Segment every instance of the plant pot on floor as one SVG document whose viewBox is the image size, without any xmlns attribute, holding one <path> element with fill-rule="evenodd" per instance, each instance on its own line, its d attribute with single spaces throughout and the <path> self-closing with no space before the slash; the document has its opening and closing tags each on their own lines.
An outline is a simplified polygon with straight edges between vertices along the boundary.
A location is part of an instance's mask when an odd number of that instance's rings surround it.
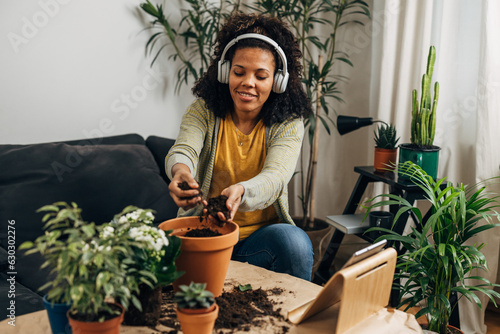
<svg viewBox="0 0 500 334">
<path fill-rule="evenodd" d="M 397 161 L 397 149 L 385 149 L 376 147 L 374 155 L 374 168 L 376 172 L 386 172 L 391 170 L 392 166 L 396 165 Z"/>
<path fill-rule="evenodd" d="M 72 334 L 71 328 L 68 321 L 67 313 L 71 305 L 67 304 L 59 303 L 52 303 L 47 300 L 47 294 L 43 298 L 43 304 L 47 312 L 51 328 L 53 334 Z"/>
<path fill-rule="evenodd" d="M 313 249 L 313 262 L 312 275 L 313 277 L 319 266 L 329 244 L 334 232 L 335 228 L 327 223 L 324 219 L 315 218 L 314 222 L 312 226 L 307 226 L 303 228 L 306 233 L 309 237 L 311 241 Z M 301 224 L 303 217 L 292 217 L 297 226 L 304 226 Z"/>
<path fill-rule="evenodd" d="M 67 314 L 69 321 L 70 325 L 74 334 L 119 334 L 121 325 L 123 321 L 124 315 L 124 309 L 120 304 L 114 303 L 116 307 L 121 309 L 121 313 L 118 315 L 102 322 L 94 321 L 91 322 L 79 320 L 74 319 L 69 310 Z"/>
<path fill-rule="evenodd" d="M 177 317 L 181 325 L 182 332 L 185 334 L 208 334 L 212 333 L 217 316 L 218 316 L 219 308 L 217 304 L 213 304 L 210 308 L 206 309 L 176 309 Z"/>
<path fill-rule="evenodd" d="M 400 164 L 405 162 L 410 161 L 419 166 L 429 175 L 435 180 L 437 177 L 439 158 L 439 152 L 441 148 L 437 146 L 434 146 L 426 148 L 419 147 L 413 144 L 402 144 L 398 147 L 400 148 L 399 161 Z M 398 178 L 408 180 L 409 176 L 399 173 Z"/>
<path fill-rule="evenodd" d="M 216 298 L 221 295 L 234 246 L 239 241 L 239 228 L 237 224 L 233 222 L 226 223 L 223 227 L 213 226 L 204 220 L 200 221 L 199 217 L 195 216 L 191 217 L 184 217 L 172 219 L 164 222 L 158 226 L 165 231 L 173 230 L 171 234 L 181 238 L 181 253 L 175 262 L 178 271 L 183 271 L 186 273 L 172 283 L 176 292 L 179 285 L 188 285 L 192 282 L 199 283 L 203 282 L 207 284 L 207 290 L 211 291 Z M 186 237 L 185 235 L 189 230 L 205 228 L 207 227 L 217 231 L 222 235 L 211 237 Z"/>
<path fill-rule="evenodd" d="M 448 329 L 448 332 L 452 334 L 463 334 L 465 333 L 461 330 L 453 326 L 449 325 L 447 325 Z M 439 333 L 425 329 L 423 329 L 427 327 L 422 326 L 423 330 L 423 334 L 439 334 Z"/>
</svg>

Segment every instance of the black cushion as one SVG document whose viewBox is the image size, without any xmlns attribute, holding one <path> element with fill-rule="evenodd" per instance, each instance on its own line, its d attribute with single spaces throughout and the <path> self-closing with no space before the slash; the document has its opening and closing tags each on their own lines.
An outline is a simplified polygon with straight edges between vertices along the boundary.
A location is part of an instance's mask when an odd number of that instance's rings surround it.
<svg viewBox="0 0 500 334">
<path fill-rule="evenodd" d="M 146 140 L 146 145 L 152 153 L 154 157 L 156 162 L 160 169 L 160 173 L 164 179 L 167 184 L 171 183 L 166 174 L 165 169 L 165 158 L 168 152 L 175 142 L 175 140 L 156 136 L 149 136 Z"/>
<path fill-rule="evenodd" d="M 42 206 L 58 201 L 75 202 L 82 208 L 82 215 L 85 220 L 101 223 L 106 222 L 128 205 L 135 205 L 142 208 L 149 208 L 156 211 L 156 223 L 175 217 L 177 213 L 177 208 L 170 197 L 167 185 L 162 178 L 158 167 L 150 151 L 143 145 L 102 145 L 92 146 L 70 145 L 62 143 L 50 143 L 31 145 L 0 145 L 0 164 L 1 168 L 0 179 L 0 244 L 5 250 L 7 245 L 7 220 L 15 220 L 17 246 L 27 240 L 33 240 L 42 233 L 42 214 L 34 212 Z M 16 266 L 20 283 L 31 289 L 35 290 L 44 283 L 36 274 L 41 263 L 30 256 L 18 259 Z"/>
</svg>

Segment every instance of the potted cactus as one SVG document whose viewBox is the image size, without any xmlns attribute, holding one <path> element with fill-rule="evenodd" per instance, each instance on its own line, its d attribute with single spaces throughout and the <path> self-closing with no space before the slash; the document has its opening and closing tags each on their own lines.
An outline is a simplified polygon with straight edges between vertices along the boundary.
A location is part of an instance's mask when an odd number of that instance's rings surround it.
<svg viewBox="0 0 500 334">
<path fill-rule="evenodd" d="M 418 101 L 417 90 L 413 90 L 412 95 L 411 143 L 407 144 L 400 144 L 400 150 L 399 163 L 410 161 L 420 166 L 429 175 L 436 180 L 437 174 L 440 147 L 433 145 L 436 125 L 436 113 L 439 95 L 439 83 L 435 81 L 434 88 L 434 97 L 431 96 L 431 83 L 436 55 L 435 46 L 430 46 L 426 71 L 422 78 L 422 91 L 421 93 L 420 106 Z M 405 175 L 400 173 L 399 178 L 406 178 Z"/>
<path fill-rule="evenodd" d="M 374 131 L 374 139 L 376 144 L 374 158 L 374 167 L 377 172 L 384 172 L 390 170 L 390 167 L 395 165 L 397 157 L 397 143 L 399 140 L 395 126 L 391 124 L 389 125 L 384 123 L 380 125 L 376 131 Z"/>
<path fill-rule="evenodd" d="M 179 289 L 175 294 L 174 300 L 177 304 L 177 317 L 181 325 L 182 330 L 184 334 L 207 334 L 212 333 L 213 328 L 218 315 L 219 308 L 215 301 L 213 293 L 205 289 L 207 283 L 197 283 L 191 282 L 189 286 L 180 284 Z"/>
</svg>

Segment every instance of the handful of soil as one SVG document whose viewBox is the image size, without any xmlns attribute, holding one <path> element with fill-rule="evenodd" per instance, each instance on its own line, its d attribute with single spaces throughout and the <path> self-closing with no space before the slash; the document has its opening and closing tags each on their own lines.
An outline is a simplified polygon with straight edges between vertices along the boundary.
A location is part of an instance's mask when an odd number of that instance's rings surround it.
<svg viewBox="0 0 500 334">
<path fill-rule="evenodd" d="M 178 185 L 181 190 L 189 190 L 194 189 L 196 188 L 191 188 L 187 182 L 185 181 L 182 182 L 178 184 Z M 198 189 L 198 194 L 194 196 L 188 197 L 183 197 L 180 199 L 187 200 L 200 196 L 202 196 L 202 192 Z"/>
<path fill-rule="evenodd" d="M 219 219 L 217 212 L 222 212 L 227 220 L 230 219 L 230 212 L 226 205 L 226 200 L 227 202 L 228 197 L 224 195 L 221 195 L 216 197 L 208 199 L 208 203 L 206 207 L 208 215 L 210 215 L 215 218 L 216 221 L 219 226 L 224 226 L 225 222 Z"/>
</svg>

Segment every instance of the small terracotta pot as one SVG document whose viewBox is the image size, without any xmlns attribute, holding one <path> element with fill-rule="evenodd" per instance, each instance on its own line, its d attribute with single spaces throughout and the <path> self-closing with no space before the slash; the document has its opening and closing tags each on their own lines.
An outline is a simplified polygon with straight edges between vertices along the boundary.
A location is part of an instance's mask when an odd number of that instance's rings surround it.
<svg viewBox="0 0 500 334">
<path fill-rule="evenodd" d="M 239 241 L 239 228 L 237 224 L 233 222 L 227 223 L 222 227 L 213 227 L 222 235 L 213 237 L 186 237 L 184 236 L 189 230 L 208 227 L 204 219 L 201 223 L 198 216 L 188 217 L 176 218 L 163 222 L 159 226 L 163 231 L 173 230 L 171 234 L 177 236 L 181 239 L 181 253 L 175 262 L 178 271 L 184 271 L 185 273 L 173 283 L 174 290 L 178 291 L 178 285 L 188 285 L 192 282 L 199 283 L 207 283 L 206 289 L 212 292 L 216 298 L 221 295 L 234 246 Z"/>
<path fill-rule="evenodd" d="M 389 149 L 375 148 L 374 161 L 374 167 L 377 172 L 387 172 L 390 168 L 393 165 L 397 163 L 397 149 Z"/>
<path fill-rule="evenodd" d="M 219 308 L 217 304 L 213 304 L 210 308 L 206 309 L 176 309 L 177 317 L 181 325 L 182 332 L 185 334 L 208 334 L 212 333 L 216 319 L 217 319 Z"/>
<path fill-rule="evenodd" d="M 86 322 L 73 319 L 70 315 L 69 310 L 67 314 L 70 325 L 74 334 L 119 334 L 120 330 L 121 323 L 123 322 L 124 314 L 124 307 L 116 303 L 114 305 L 119 306 L 121 310 L 121 314 L 115 317 L 105 321 L 101 322 Z"/>
</svg>

